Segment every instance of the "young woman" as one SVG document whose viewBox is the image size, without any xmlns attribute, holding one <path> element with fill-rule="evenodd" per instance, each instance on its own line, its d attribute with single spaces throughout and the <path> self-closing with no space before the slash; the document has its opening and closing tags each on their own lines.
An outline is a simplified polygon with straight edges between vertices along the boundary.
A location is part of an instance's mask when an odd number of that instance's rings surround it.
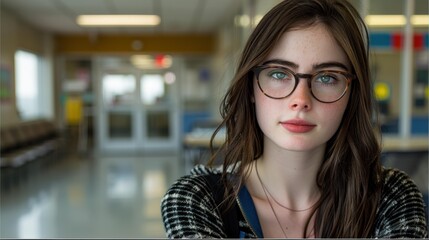
<svg viewBox="0 0 429 240">
<path fill-rule="evenodd" d="M 401 171 L 383 168 L 380 164 L 380 146 L 371 120 L 373 112 L 372 92 L 368 61 L 368 40 L 367 31 L 358 13 L 346 0 L 285 0 L 268 12 L 251 35 L 245 47 L 235 76 L 221 106 L 223 124 L 218 128 L 227 127 L 226 141 L 213 158 L 223 157 L 223 167 L 218 169 L 200 166 L 195 167 L 191 175 L 182 177 L 169 189 L 162 202 L 162 214 L 168 237 L 194 238 L 211 237 L 269 237 L 282 238 L 345 237 L 349 238 L 366 237 L 428 237 L 422 195 L 409 177 Z"/>
</svg>

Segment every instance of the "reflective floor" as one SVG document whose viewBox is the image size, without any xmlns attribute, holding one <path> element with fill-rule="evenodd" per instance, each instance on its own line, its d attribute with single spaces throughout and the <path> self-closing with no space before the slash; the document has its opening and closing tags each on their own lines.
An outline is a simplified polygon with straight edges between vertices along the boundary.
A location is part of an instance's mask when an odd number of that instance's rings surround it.
<svg viewBox="0 0 429 240">
<path fill-rule="evenodd" d="M 40 171 L 33 172 L 29 178 L 7 191 L 2 191 L 0 213 L 0 238 L 166 238 L 160 212 L 160 201 L 167 189 L 177 178 L 185 173 L 186 165 L 179 153 L 145 155 L 137 154 L 93 155 L 80 156 L 75 154 L 67 155 Z M 384 155 L 383 160 L 384 165 L 398 168 L 405 171 L 413 178 L 428 202 L 428 153 L 389 154 Z"/>
<path fill-rule="evenodd" d="M 66 156 L 63 160 L 54 164 L 8 191 L 3 191 L 1 198 L 1 238 L 164 238 L 165 234 L 161 219 L 160 208 L 160 200 L 168 187 L 182 173 L 179 154 L 144 156 L 127 156 Z"/>
</svg>

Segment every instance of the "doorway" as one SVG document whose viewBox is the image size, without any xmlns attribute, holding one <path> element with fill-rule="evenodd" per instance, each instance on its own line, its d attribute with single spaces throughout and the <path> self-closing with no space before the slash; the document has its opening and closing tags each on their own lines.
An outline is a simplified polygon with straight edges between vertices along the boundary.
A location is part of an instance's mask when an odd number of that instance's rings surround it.
<svg viewBox="0 0 429 240">
<path fill-rule="evenodd" d="M 180 62 L 177 58 L 170 67 L 148 66 L 141 68 L 137 67 L 127 58 L 101 58 L 96 60 L 97 65 L 98 99 L 97 126 L 99 149 L 103 151 L 141 151 L 145 152 L 170 150 L 175 151 L 180 147 L 179 133 L 180 125 L 180 106 L 177 76 L 180 76 Z"/>
</svg>

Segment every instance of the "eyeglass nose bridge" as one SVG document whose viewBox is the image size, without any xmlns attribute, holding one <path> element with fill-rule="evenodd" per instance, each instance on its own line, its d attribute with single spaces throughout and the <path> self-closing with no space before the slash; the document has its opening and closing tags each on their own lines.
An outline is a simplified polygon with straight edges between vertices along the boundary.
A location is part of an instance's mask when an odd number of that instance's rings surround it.
<svg viewBox="0 0 429 240">
<path fill-rule="evenodd" d="M 311 90 L 311 80 L 313 77 L 313 75 L 311 74 L 294 73 L 293 73 L 295 80 L 296 80 L 295 85 L 292 91 L 289 95 L 291 95 L 295 90 L 298 85 L 301 78 L 307 79 L 307 84 L 309 88 L 311 93 L 313 94 Z"/>
</svg>

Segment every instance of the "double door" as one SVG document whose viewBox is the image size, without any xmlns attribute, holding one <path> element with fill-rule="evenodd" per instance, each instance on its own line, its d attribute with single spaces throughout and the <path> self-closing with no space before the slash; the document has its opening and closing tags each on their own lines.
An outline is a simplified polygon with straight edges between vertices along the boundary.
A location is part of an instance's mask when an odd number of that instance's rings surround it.
<svg viewBox="0 0 429 240">
<path fill-rule="evenodd" d="M 178 62 L 169 69 L 139 69 L 120 59 L 101 59 L 97 60 L 98 68 L 98 123 L 98 138 L 99 148 L 103 151 L 142 151 L 146 152 L 155 151 L 178 150 L 180 145 L 179 137 L 180 115 L 178 84 L 177 80 L 180 69 Z M 109 62 L 116 61 L 116 64 L 109 64 Z"/>
</svg>

